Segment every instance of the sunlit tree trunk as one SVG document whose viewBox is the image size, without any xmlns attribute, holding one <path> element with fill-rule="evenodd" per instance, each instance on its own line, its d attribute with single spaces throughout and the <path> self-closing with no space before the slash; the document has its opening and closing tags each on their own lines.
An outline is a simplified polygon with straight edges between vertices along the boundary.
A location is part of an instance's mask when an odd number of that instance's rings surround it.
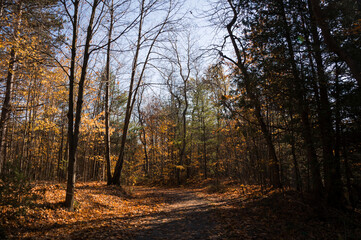
<svg viewBox="0 0 361 240">
<path fill-rule="evenodd" d="M 109 125 L 110 115 L 109 102 L 109 98 L 110 76 L 110 56 L 111 44 L 113 25 L 113 0 L 111 1 L 110 12 L 110 19 L 108 36 L 107 51 L 106 72 L 106 77 L 105 98 L 105 155 L 107 170 L 107 183 L 110 184 L 112 176 L 111 175 L 111 171 L 110 150 L 110 142 Z"/>
<path fill-rule="evenodd" d="M 144 157 L 144 162 L 143 167 L 145 175 L 146 176 L 148 177 L 149 175 L 149 161 L 148 150 L 147 137 L 146 130 L 145 117 L 145 113 L 143 113 L 140 106 L 141 106 L 141 99 L 143 98 L 144 88 L 143 88 L 141 93 L 138 99 L 139 100 L 137 104 L 138 115 L 140 127 L 141 127 L 139 135 L 139 138 L 141 142 L 143 147 Z"/>
<path fill-rule="evenodd" d="M 73 34 L 71 49 L 71 62 L 69 80 L 69 99 L 68 122 L 69 155 L 67 186 L 66 193 L 65 206 L 72 211 L 74 210 L 74 195 L 76 175 L 76 154 L 77 150 L 80 126 L 84 92 L 84 85 L 86 78 L 88 65 L 90 54 L 89 47 L 90 49 L 90 44 L 93 34 L 93 23 L 97 7 L 99 3 L 99 0 L 94 0 L 92 5 L 91 14 L 87 30 L 86 39 L 83 56 L 83 63 L 81 69 L 81 73 L 78 85 L 78 90 L 75 115 L 75 123 L 74 120 L 74 98 L 75 72 L 75 65 L 77 49 L 78 27 L 78 20 L 79 0 L 74 0 L 73 4 L 74 8 L 74 12 L 72 20 Z"/>
</svg>

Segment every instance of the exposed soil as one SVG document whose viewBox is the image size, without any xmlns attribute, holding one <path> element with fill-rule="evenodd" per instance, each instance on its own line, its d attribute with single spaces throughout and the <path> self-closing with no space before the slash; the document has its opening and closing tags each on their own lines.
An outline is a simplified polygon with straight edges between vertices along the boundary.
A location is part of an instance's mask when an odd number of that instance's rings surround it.
<svg viewBox="0 0 361 240">
<path fill-rule="evenodd" d="M 211 202 L 203 197 L 199 196 L 200 190 L 178 189 L 149 189 L 144 188 L 136 190 L 145 193 L 145 195 L 152 196 L 156 199 L 163 199 L 164 203 L 157 215 L 145 216 L 140 223 L 136 223 L 140 227 L 134 238 L 138 240 L 157 239 L 218 239 L 219 236 L 216 232 L 214 217 L 214 207 L 209 203 Z"/>
</svg>

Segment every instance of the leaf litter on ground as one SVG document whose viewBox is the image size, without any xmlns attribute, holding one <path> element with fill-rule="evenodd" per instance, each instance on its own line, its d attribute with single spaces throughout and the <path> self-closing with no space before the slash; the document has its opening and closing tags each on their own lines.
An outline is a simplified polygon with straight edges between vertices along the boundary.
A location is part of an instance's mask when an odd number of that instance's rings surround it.
<svg viewBox="0 0 361 240">
<path fill-rule="evenodd" d="M 67 211 L 61 204 L 65 197 L 65 185 L 44 182 L 35 184 L 32 190 L 38 197 L 33 204 L 23 207 L 0 206 L 1 224 L 9 239 L 165 239 L 170 237 L 177 240 L 181 235 L 186 239 L 196 239 L 200 237 L 199 231 L 190 225 L 200 221 L 203 229 L 204 239 L 360 239 L 361 233 L 361 219 L 359 210 L 346 212 L 327 207 L 322 203 L 316 204 L 307 195 L 287 189 L 277 190 L 261 187 L 257 185 L 224 184 L 218 192 L 209 192 L 209 186 L 188 188 L 166 188 L 137 186 L 126 189 L 115 186 L 107 186 L 105 182 L 76 183 L 76 208 L 74 212 Z M 204 219 L 200 219 L 193 207 L 200 208 L 206 204 L 212 207 L 207 207 L 209 213 L 202 215 Z M 184 201 L 179 200 L 183 195 Z M 207 224 L 213 225 L 207 228 Z M 192 231 L 190 234 L 184 231 Z"/>
</svg>

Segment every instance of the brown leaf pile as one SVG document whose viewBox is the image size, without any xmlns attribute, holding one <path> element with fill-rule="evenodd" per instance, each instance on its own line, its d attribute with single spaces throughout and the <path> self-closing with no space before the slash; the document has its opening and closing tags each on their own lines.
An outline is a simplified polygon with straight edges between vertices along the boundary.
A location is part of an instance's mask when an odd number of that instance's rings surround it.
<svg viewBox="0 0 361 240">
<path fill-rule="evenodd" d="M 75 212 L 69 212 L 61 205 L 65 198 L 65 185 L 44 183 L 36 185 L 33 190 L 39 197 L 34 204 L 25 208 L 19 214 L 19 208 L 16 209 L 9 206 L 1 206 L 0 209 L 2 216 L 1 224 L 4 228 L 9 238 L 24 239 L 128 239 L 132 238 L 133 232 L 130 223 L 145 215 L 157 212 L 161 201 L 156 202 L 152 199 L 142 196 L 141 193 L 135 193 L 131 196 L 119 187 L 112 186 L 108 186 L 104 183 L 94 182 L 76 184 L 75 207 Z"/>
</svg>

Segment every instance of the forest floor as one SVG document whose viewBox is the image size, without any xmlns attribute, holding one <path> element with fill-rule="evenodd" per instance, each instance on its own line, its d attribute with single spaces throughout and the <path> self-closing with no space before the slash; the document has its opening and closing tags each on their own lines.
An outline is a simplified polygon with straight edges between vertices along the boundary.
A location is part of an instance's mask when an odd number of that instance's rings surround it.
<svg viewBox="0 0 361 240">
<path fill-rule="evenodd" d="M 76 184 L 76 209 L 73 213 L 65 210 L 61 203 L 65 197 L 65 185 L 61 184 L 39 183 L 33 187 L 33 193 L 38 197 L 33 203 L 23 207 L 0 206 L 2 232 L 3 238 L 14 239 L 136 239 L 140 240 L 163 239 L 361 239 L 361 215 L 359 211 L 346 213 L 330 208 L 315 208 L 313 203 L 304 196 L 291 190 L 277 191 L 263 190 L 258 186 L 229 185 L 218 188 L 214 186 L 178 188 L 144 187 L 140 186 L 130 187 L 125 190 L 118 187 L 108 186 L 104 183 L 91 182 Z"/>
</svg>

